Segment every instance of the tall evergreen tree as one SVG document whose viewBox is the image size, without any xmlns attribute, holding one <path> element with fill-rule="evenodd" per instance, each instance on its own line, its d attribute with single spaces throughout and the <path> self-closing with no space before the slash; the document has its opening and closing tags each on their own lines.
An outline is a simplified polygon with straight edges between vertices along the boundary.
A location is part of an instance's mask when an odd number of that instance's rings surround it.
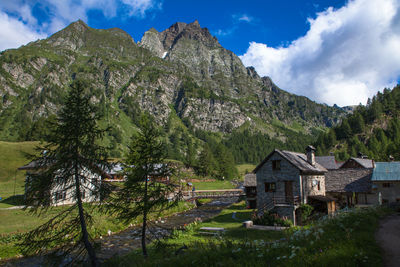
<svg viewBox="0 0 400 267">
<path fill-rule="evenodd" d="M 49 245 L 56 246 L 65 253 L 72 253 L 79 258 L 86 249 L 92 266 L 98 266 L 99 264 L 87 227 L 92 223 L 92 218 L 88 209 L 84 209 L 83 202 L 84 194 L 90 191 L 90 196 L 95 200 L 100 201 L 107 192 L 106 185 L 98 183 L 104 169 L 108 167 L 106 149 L 98 144 L 106 131 L 98 128 L 97 123 L 100 117 L 95 106 L 91 104 L 90 97 L 85 94 L 86 84 L 76 79 L 71 85 L 67 97 L 49 134 L 45 137 L 46 143 L 38 149 L 45 152 L 42 157 L 37 157 L 34 162 L 37 166 L 37 171 L 28 177 L 26 191 L 26 205 L 33 207 L 30 211 L 40 214 L 54 205 L 54 197 L 50 193 L 57 189 L 59 194 L 70 196 L 74 204 L 62 211 L 43 225 L 28 233 L 22 245 L 23 250 L 26 254 L 42 252 Z"/>
<path fill-rule="evenodd" d="M 123 188 L 116 195 L 111 198 L 110 207 L 112 211 L 118 215 L 118 217 L 126 222 L 130 222 L 140 216 L 143 218 L 141 238 L 143 255 L 147 258 L 146 239 L 146 233 L 149 212 L 160 212 L 176 205 L 181 194 L 175 190 L 178 189 L 171 183 L 163 183 L 161 180 L 166 177 L 170 177 L 172 173 L 172 169 L 164 162 L 165 156 L 165 146 L 161 139 L 160 133 L 154 125 L 149 115 L 143 115 L 140 120 L 139 127 L 139 132 L 133 135 L 129 149 L 129 153 L 126 158 L 125 162 L 128 167 L 124 170 L 127 178 Z"/>
<path fill-rule="evenodd" d="M 199 156 L 198 163 L 198 173 L 201 175 L 205 176 L 209 176 L 213 174 L 216 167 L 216 164 L 215 159 L 211 150 L 207 144 L 208 143 L 205 143 L 201 152 Z"/>
</svg>

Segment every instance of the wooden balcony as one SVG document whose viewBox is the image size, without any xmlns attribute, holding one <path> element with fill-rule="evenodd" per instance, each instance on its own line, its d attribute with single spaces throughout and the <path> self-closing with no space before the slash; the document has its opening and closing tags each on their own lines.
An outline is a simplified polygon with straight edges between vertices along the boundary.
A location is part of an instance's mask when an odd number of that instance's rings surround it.
<svg viewBox="0 0 400 267">
<path fill-rule="evenodd" d="M 274 206 L 277 205 L 296 205 L 300 204 L 300 196 L 288 197 L 289 196 L 277 197 L 276 196 L 272 198 L 272 202 Z"/>
</svg>

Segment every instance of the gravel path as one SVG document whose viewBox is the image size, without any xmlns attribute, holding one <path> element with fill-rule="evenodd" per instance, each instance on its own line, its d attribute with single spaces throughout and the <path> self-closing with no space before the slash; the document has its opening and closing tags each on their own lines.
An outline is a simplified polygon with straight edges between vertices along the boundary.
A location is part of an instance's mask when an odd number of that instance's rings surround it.
<svg viewBox="0 0 400 267">
<path fill-rule="evenodd" d="M 378 243 L 382 249 L 383 253 L 383 258 L 384 266 L 389 267 L 396 267 L 400 266 L 400 215 L 398 212 L 397 214 L 391 215 L 381 220 L 378 231 L 376 233 L 376 239 Z"/>
</svg>

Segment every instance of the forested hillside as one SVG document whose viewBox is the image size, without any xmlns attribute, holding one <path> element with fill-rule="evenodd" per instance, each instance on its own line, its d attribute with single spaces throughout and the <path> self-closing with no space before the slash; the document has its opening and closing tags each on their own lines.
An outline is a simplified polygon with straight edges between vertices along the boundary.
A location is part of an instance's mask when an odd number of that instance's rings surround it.
<svg viewBox="0 0 400 267">
<path fill-rule="evenodd" d="M 390 154 L 396 160 L 400 160 L 400 85 L 398 85 L 391 90 L 386 88 L 383 93 L 379 92 L 371 99 L 369 99 L 366 106 L 359 105 L 354 111 L 353 114 L 349 115 L 338 125 L 332 128 L 328 131 L 320 135 L 315 145 L 319 155 L 325 155 L 333 151 L 338 158 L 344 160 L 351 156 L 356 156 L 360 152 L 372 159 L 379 161 L 388 161 Z"/>
</svg>

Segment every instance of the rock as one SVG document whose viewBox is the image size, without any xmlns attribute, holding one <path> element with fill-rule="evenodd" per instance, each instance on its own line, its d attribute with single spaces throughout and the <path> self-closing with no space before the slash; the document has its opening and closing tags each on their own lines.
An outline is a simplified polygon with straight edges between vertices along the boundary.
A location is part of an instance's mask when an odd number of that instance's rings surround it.
<svg viewBox="0 0 400 267">
<path fill-rule="evenodd" d="M 251 228 L 253 226 L 253 222 L 251 221 L 244 221 L 243 224 L 244 227 L 247 228 Z"/>
</svg>

